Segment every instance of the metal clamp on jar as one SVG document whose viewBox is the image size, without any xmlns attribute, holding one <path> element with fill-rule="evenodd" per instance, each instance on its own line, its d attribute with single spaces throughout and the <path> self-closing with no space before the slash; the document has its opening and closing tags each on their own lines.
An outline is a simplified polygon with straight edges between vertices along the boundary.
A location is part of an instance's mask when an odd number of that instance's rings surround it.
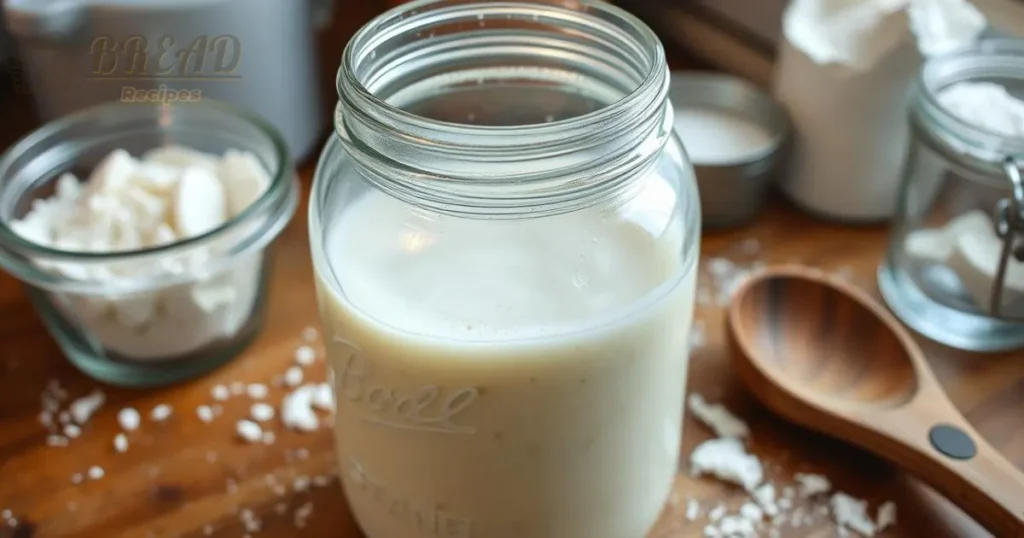
<svg viewBox="0 0 1024 538">
<path fill-rule="evenodd" d="M 909 326 L 933 340 L 964 350 L 990 352 L 1024 347 L 1024 223 L 1024 185 L 1020 170 L 1024 148 L 1024 101 L 1017 97 L 1024 88 L 1024 40 L 991 40 L 973 50 L 933 59 L 923 68 L 911 106 L 910 120 L 912 136 L 905 164 L 901 198 L 887 259 L 879 271 L 879 287 L 890 308 Z"/>
</svg>

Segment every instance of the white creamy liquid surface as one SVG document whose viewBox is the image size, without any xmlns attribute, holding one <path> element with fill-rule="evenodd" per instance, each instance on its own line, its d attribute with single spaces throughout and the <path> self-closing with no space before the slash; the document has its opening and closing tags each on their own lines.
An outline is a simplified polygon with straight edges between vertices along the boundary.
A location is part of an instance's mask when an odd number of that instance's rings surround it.
<svg viewBox="0 0 1024 538">
<path fill-rule="evenodd" d="M 417 213 L 388 196 L 373 191 L 344 211 L 325 233 L 325 262 L 318 265 L 317 285 L 337 394 L 336 441 L 343 484 L 357 520 L 370 538 L 461 537 L 504 538 L 640 538 L 652 527 L 670 491 L 678 464 L 689 333 L 695 285 L 695 260 L 682 267 L 682 232 L 660 233 L 673 209 L 673 197 L 649 188 L 648 194 L 608 218 L 592 210 L 528 221 L 472 220 Z"/>
<path fill-rule="evenodd" d="M 768 130 L 751 121 L 730 113 L 712 109 L 680 108 L 675 110 L 674 127 L 682 142 L 692 162 L 697 165 L 711 165 L 745 161 L 758 157 L 766 152 L 773 142 L 772 137 Z"/>
</svg>

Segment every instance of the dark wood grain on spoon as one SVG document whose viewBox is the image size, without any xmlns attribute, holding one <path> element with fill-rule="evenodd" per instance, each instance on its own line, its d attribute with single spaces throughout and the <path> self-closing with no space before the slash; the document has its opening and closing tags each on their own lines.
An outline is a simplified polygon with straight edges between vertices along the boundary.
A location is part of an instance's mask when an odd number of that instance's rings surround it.
<svg viewBox="0 0 1024 538">
<path fill-rule="evenodd" d="M 914 340 L 889 312 L 858 288 L 807 267 L 778 267 L 765 270 L 749 278 L 735 293 L 727 318 L 727 336 L 730 354 L 744 383 L 767 406 L 789 420 L 868 450 L 906 469 L 956 503 L 997 536 L 1024 537 L 1024 475 L 983 440 L 948 399 Z"/>
</svg>

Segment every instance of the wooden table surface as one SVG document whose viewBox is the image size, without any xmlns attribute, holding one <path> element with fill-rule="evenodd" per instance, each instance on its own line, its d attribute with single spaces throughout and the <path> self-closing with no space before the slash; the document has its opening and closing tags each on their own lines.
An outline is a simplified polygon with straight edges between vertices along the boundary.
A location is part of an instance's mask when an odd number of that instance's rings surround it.
<svg viewBox="0 0 1024 538">
<path fill-rule="evenodd" d="M 0 538 L 96 537 L 100 538 L 193 537 L 360 537 L 335 478 L 330 431 L 299 434 L 275 425 L 276 441 L 271 445 L 245 445 L 234 435 L 234 422 L 247 414 L 249 398 L 236 396 L 224 404 L 224 414 L 208 425 L 198 421 L 194 408 L 211 402 L 212 386 L 237 382 L 269 383 L 291 363 L 305 327 L 318 325 L 307 239 L 305 203 L 279 241 L 266 328 L 255 344 L 234 362 L 201 379 L 161 390 L 129 390 L 103 386 L 108 401 L 68 447 L 49 447 L 40 420 L 40 393 L 56 378 L 73 398 L 100 386 L 71 367 L 36 316 L 16 280 L 0 274 L 0 471 Z M 836 488 L 870 501 L 873 508 L 890 499 L 899 506 L 899 524 L 880 536 L 933 538 L 987 536 L 980 528 L 950 504 L 884 462 L 845 445 L 787 424 L 762 408 L 740 384 L 728 362 L 722 342 L 723 309 L 713 303 L 698 305 L 698 319 L 705 327 L 704 343 L 692 352 L 688 389 L 724 403 L 753 426 L 752 451 L 765 461 L 769 477 L 780 487 L 791 483 L 794 472 L 820 472 L 830 477 Z M 727 258 L 744 267 L 757 263 L 795 262 L 845 273 L 876 295 L 874 273 L 885 246 L 887 229 L 843 227 L 816 221 L 777 202 L 755 225 L 735 232 L 705 235 L 702 247 L 703 269 L 712 258 Z M 1020 353 L 982 356 L 959 353 L 923 341 L 927 355 L 953 400 L 983 435 L 1019 466 L 1024 460 L 1024 357 Z M 651 538 L 702 536 L 703 518 L 690 522 L 684 516 L 686 501 L 695 497 L 706 508 L 721 502 L 740 503 L 745 495 L 716 481 L 688 477 L 685 459 L 692 448 L 711 434 L 688 414 L 684 430 L 684 455 L 672 498 Z M 116 412 L 128 405 L 145 412 L 161 403 L 171 404 L 175 413 L 164 423 L 143 422 L 126 453 L 115 453 L 111 441 L 118 430 Z M 838 535 L 828 515 L 796 528 L 780 526 L 782 537 L 825 537 Z M 344 29 L 334 45 L 370 14 L 350 10 L 338 16 Z M 104 478 L 73 485 L 72 476 L 96 465 L 105 469 Z M 307 379 L 324 380 L 323 359 L 307 371 Z M 715 294 L 714 281 L 705 270 L 700 288 Z M 303 187 L 308 194 L 312 164 L 302 168 Z M 295 478 L 315 479 L 310 488 L 295 488 Z M 278 403 L 285 391 L 272 387 L 269 400 Z M 326 55 L 325 66 L 337 65 L 337 56 Z M 18 132 L 8 125 L 5 135 Z"/>
<path fill-rule="evenodd" d="M 74 398 L 99 386 L 66 363 L 12 276 L 0 275 L 0 451 L 0 512 L 8 508 L 19 522 L 17 527 L 0 527 L 0 537 L 199 537 L 209 527 L 215 537 L 239 537 L 247 534 L 240 513 L 248 508 L 261 521 L 261 531 L 250 535 L 278 538 L 296 536 L 295 512 L 310 502 L 313 509 L 303 533 L 306 537 L 359 538 L 337 481 L 294 492 L 294 478 L 332 475 L 334 464 L 329 431 L 294 433 L 275 425 L 276 441 L 273 445 L 245 445 L 234 436 L 234 422 L 246 415 L 250 399 L 236 396 L 224 404 L 224 415 L 207 425 L 197 420 L 195 407 L 212 403 L 211 387 L 238 381 L 269 383 L 291 363 L 305 327 L 317 325 L 304 205 L 279 242 L 266 329 L 256 343 L 237 360 L 204 378 L 162 390 L 132 390 L 103 387 L 109 400 L 68 447 L 47 447 L 45 429 L 39 424 L 40 396 L 50 379 L 57 379 Z M 790 483 L 796 471 L 828 474 L 837 488 L 877 503 L 893 499 L 899 506 L 900 524 L 881 536 L 950 538 L 985 534 L 965 516 L 882 461 L 844 445 L 794 427 L 771 415 L 753 400 L 733 373 L 722 346 L 722 310 L 712 303 L 698 306 L 698 318 L 705 326 L 706 341 L 692 353 L 689 388 L 724 403 L 753 426 L 752 451 L 761 457 L 778 487 Z M 846 273 L 871 290 L 886 236 L 884 228 L 855 229 L 820 223 L 777 204 L 753 227 L 728 233 L 705 236 L 702 247 L 703 267 L 713 257 L 730 258 L 743 267 L 756 262 L 796 262 Z M 925 343 L 927 353 L 952 399 L 987 438 L 1018 464 L 1024 462 L 1024 415 L 1024 362 L 1019 355 L 974 356 L 953 352 Z M 703 521 L 687 522 L 684 516 L 685 500 L 694 497 L 708 508 L 721 501 L 741 502 L 745 495 L 716 481 L 687 477 L 683 460 L 674 495 L 652 537 L 701 537 Z M 164 424 L 144 420 L 125 454 L 114 452 L 111 441 L 117 432 L 116 411 L 127 405 L 145 412 L 162 402 L 172 405 L 175 413 Z M 794 529 L 783 526 L 781 537 L 836 536 L 829 517 L 818 517 L 813 524 Z M 684 430 L 684 458 L 697 443 L 710 437 L 708 430 L 688 416 Z M 106 470 L 104 478 L 75 485 L 71 478 L 94 464 Z M 308 372 L 307 379 L 323 380 L 322 360 Z M 714 293 L 713 279 L 703 272 L 700 287 Z M 272 387 L 269 401 L 278 402 L 285 390 Z M 308 190 L 311 167 L 303 168 L 303 184 Z"/>
</svg>

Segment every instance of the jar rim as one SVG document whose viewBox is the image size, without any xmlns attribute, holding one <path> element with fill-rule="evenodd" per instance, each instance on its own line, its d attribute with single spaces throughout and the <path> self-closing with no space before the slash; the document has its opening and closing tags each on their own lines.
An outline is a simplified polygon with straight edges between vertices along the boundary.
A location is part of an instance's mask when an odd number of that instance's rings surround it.
<svg viewBox="0 0 1024 538">
<path fill-rule="evenodd" d="M 30 153 L 33 148 L 60 148 L 59 134 L 95 123 L 116 134 L 118 123 L 136 121 L 155 123 L 154 132 L 161 132 L 160 126 L 172 126 L 165 131 L 173 134 L 173 126 L 188 125 L 189 118 L 240 120 L 240 125 L 253 128 L 276 158 L 276 170 L 271 170 L 271 182 L 264 193 L 245 209 L 219 226 L 202 234 L 156 247 L 112 252 L 87 252 L 62 250 L 39 244 L 23 237 L 12 229 L 8 218 L 0 218 L 0 266 L 24 282 L 43 288 L 76 293 L 107 293 L 128 294 L 195 280 L 219 271 L 247 252 L 264 248 L 278 236 L 293 216 L 298 206 L 299 188 L 290 156 L 283 138 L 268 122 L 252 112 L 223 102 L 209 100 L 188 105 L 107 103 L 86 108 L 43 125 L 20 139 L 0 157 L 0 177 L 14 177 L 40 158 Z M 52 265 L 75 263 L 102 265 L 129 262 L 149 262 L 163 255 L 173 255 L 219 243 L 224 246 L 198 268 L 181 272 L 142 273 L 134 276 L 125 275 L 117 279 L 73 278 L 58 271 L 48 271 L 40 267 L 41 261 Z M 33 180 L 16 194 L 23 198 L 42 177 L 51 183 L 56 178 L 39 173 L 25 174 Z M 62 162 L 75 162 L 75 156 Z M 1 191 L 0 200 L 6 195 Z"/>
<path fill-rule="evenodd" d="M 668 100 L 669 72 L 661 42 L 647 25 L 623 9 L 600 0 L 557 2 L 546 0 L 416 0 L 386 11 L 359 30 L 346 47 L 336 80 L 339 98 L 335 117 L 336 135 L 363 175 L 378 188 L 409 203 L 452 214 L 477 214 L 490 218 L 557 213 L 599 200 L 649 168 L 672 134 L 672 111 Z M 423 99 L 446 96 L 481 83 L 483 92 L 522 85 L 586 100 L 589 107 L 556 121 L 553 116 L 512 121 L 510 125 L 483 125 L 439 120 L 407 110 Z M 512 93 L 506 105 L 523 108 Z M 530 110 L 531 101 L 526 97 L 524 110 Z"/>
<path fill-rule="evenodd" d="M 1024 84 L 1024 39 L 1006 38 L 990 38 L 979 41 L 975 47 L 929 59 L 920 72 L 917 81 L 920 96 L 918 110 L 927 118 L 942 128 L 947 135 L 955 138 L 959 144 L 1001 154 L 990 161 L 1001 166 L 1005 156 L 1024 157 L 1024 137 L 1007 136 L 966 120 L 952 113 L 939 102 L 939 92 L 954 84 L 998 77 L 1015 79 Z"/>
<path fill-rule="evenodd" d="M 91 106 L 44 124 L 21 138 L 0 155 L 0 177 L 6 176 L 15 166 L 18 158 L 28 150 L 43 142 L 46 138 L 86 122 L 122 114 L 127 106 L 133 111 L 144 111 L 140 116 L 167 117 L 174 106 L 202 107 L 215 113 L 239 119 L 255 128 L 270 141 L 277 159 L 277 170 L 270 170 L 271 181 L 264 193 L 241 212 L 218 226 L 201 234 L 160 246 L 110 252 L 88 252 L 58 249 L 31 241 L 17 233 L 10 227 L 8 219 L 0 218 L 0 244 L 53 261 L 78 261 L 101 262 L 123 261 L 197 247 L 224 236 L 244 223 L 281 205 L 281 201 L 288 198 L 290 192 L 296 190 L 290 155 L 282 135 L 262 117 L 243 108 L 220 101 L 206 100 L 185 105 L 163 104 L 138 104 L 126 105 L 116 102 Z"/>
<path fill-rule="evenodd" d="M 584 12 L 608 14 L 629 24 L 645 38 L 646 52 L 653 60 L 641 83 L 615 105 L 626 106 L 643 101 L 645 94 L 662 83 L 659 70 L 665 70 L 665 55 L 661 42 L 650 28 L 629 12 L 603 0 L 573 0 L 570 6 L 562 6 L 549 0 L 414 0 L 395 7 L 377 16 L 358 30 L 345 47 L 341 64 L 336 77 L 337 92 L 355 91 L 360 99 L 372 104 L 389 115 L 417 125 L 468 136 L 484 136 L 512 139 L 528 134 L 552 133 L 564 128 L 566 124 L 573 123 L 587 127 L 597 126 L 615 114 L 614 107 L 608 106 L 577 116 L 547 123 L 505 126 L 484 126 L 443 121 L 423 117 L 394 106 L 370 91 L 351 68 L 359 60 L 358 56 L 377 44 L 376 35 L 386 29 L 394 30 L 393 26 L 412 23 L 411 18 L 420 17 L 429 20 L 425 8 L 452 9 L 447 4 L 466 9 L 494 6 L 508 10 L 517 6 L 527 10 L 530 6 L 553 9 L 571 7 Z"/>
</svg>

